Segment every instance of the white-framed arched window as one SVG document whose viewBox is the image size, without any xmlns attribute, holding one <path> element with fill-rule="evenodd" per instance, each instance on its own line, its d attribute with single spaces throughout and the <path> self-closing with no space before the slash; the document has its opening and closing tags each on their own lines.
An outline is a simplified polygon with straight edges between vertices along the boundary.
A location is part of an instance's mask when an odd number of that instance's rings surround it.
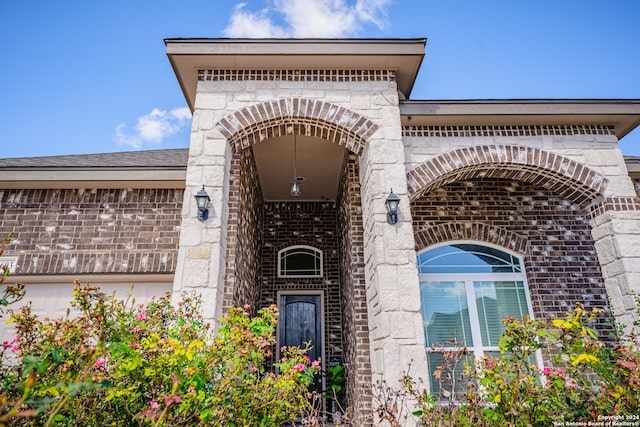
<svg viewBox="0 0 640 427">
<path fill-rule="evenodd" d="M 498 341 L 505 327 L 502 321 L 506 317 L 521 319 L 525 316 L 532 317 L 531 303 L 521 258 L 505 249 L 483 243 L 466 241 L 456 241 L 431 247 L 418 253 L 417 259 L 419 276 L 423 323 L 427 349 L 431 389 L 431 393 L 439 393 L 439 382 L 434 376 L 434 372 L 443 364 L 442 353 L 431 351 L 433 347 L 453 349 L 457 347 L 467 347 L 470 356 L 478 359 L 485 355 L 495 356 L 499 354 Z M 530 362 L 542 366 L 540 355 Z"/>
<path fill-rule="evenodd" d="M 323 255 L 322 251 L 313 247 L 304 245 L 295 245 L 283 249 L 278 252 L 278 277 L 322 277 L 323 265 Z"/>
</svg>

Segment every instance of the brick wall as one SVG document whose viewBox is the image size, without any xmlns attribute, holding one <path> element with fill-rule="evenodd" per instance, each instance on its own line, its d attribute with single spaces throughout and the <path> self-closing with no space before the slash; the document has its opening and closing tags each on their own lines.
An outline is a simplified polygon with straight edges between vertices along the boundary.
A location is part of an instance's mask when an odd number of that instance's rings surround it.
<svg viewBox="0 0 640 427">
<path fill-rule="evenodd" d="M 259 308 L 260 288 L 261 257 L 263 228 L 263 199 L 254 158 L 251 150 L 247 149 L 238 154 L 234 155 L 231 162 L 229 200 L 229 215 L 226 258 L 227 264 L 225 283 L 225 298 L 223 306 L 228 309 L 232 303 L 239 306 L 249 304 L 255 308 Z"/>
<path fill-rule="evenodd" d="M 343 297 L 342 302 L 344 348 L 344 365 L 347 371 L 346 390 L 347 405 L 354 408 L 356 419 L 369 415 L 371 406 L 371 389 L 372 379 L 369 352 L 370 347 L 364 267 L 364 250 L 362 214 L 359 186 L 359 165 L 356 158 L 349 156 L 344 165 L 338 199 L 338 210 L 340 273 Z"/>
<path fill-rule="evenodd" d="M 325 354 L 327 360 L 343 358 L 342 339 L 341 310 L 341 295 L 338 256 L 338 239 L 336 229 L 336 206 L 334 202 L 265 202 L 264 207 L 264 218 L 262 260 L 262 289 L 261 306 L 277 303 L 277 291 L 306 290 L 322 291 L 324 298 L 325 322 Z M 308 245 L 323 251 L 323 278 L 277 278 L 277 259 L 278 251 L 292 245 Z"/>
<path fill-rule="evenodd" d="M 15 274 L 145 273 L 172 273 L 175 269 L 183 195 L 182 189 L 99 189 L 95 190 L 71 189 L 10 189 L 0 191 L 0 237 L 14 231 L 13 240 L 6 250 L 8 254 L 20 256 Z"/>
<path fill-rule="evenodd" d="M 525 267 L 535 317 L 548 318 L 562 317 L 571 310 L 576 302 L 581 302 L 590 307 L 607 308 L 607 299 L 604 284 L 594 245 L 586 212 L 577 205 L 547 190 L 528 183 L 495 179 L 478 179 L 453 183 L 434 190 L 413 202 L 412 209 L 415 234 L 443 224 L 463 224 L 487 224 L 498 229 L 521 237 L 526 244 Z M 605 334 L 607 318 L 602 318 L 600 328 Z"/>
</svg>

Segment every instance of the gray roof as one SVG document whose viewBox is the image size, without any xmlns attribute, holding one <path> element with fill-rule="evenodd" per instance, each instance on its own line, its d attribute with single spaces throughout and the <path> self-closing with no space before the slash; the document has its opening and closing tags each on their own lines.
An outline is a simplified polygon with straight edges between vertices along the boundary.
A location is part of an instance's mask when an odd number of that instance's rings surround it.
<svg viewBox="0 0 640 427">
<path fill-rule="evenodd" d="M 0 159 L 0 169 L 21 168 L 123 168 L 131 167 L 138 168 L 186 168 L 188 157 L 188 148 L 181 149 L 167 149 L 91 154 L 66 155 L 39 157 L 8 158 Z"/>
</svg>

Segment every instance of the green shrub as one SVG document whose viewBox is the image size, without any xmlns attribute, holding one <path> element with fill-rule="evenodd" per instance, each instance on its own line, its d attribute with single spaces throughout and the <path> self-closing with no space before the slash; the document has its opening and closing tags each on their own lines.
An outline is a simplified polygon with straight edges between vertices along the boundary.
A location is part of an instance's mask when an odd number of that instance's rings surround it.
<svg viewBox="0 0 640 427">
<path fill-rule="evenodd" d="M 201 317 L 199 299 L 184 298 L 177 306 L 173 306 L 168 295 L 144 306 L 105 295 L 98 287 L 81 286 L 77 282 L 72 305 L 65 318 L 52 320 L 35 318 L 28 304 L 12 316 L 18 334 L 12 348 L 20 363 L 3 366 L 0 393 L 0 425 L 58 425 L 62 426 L 149 425 L 278 426 L 302 414 L 308 407 L 307 388 L 320 365 L 304 356 L 307 349 L 291 348 L 283 349 L 283 359 L 274 364 L 278 374 L 265 371 L 264 362 L 273 354 L 278 313 L 274 306 L 259 311 L 255 317 L 250 316 L 248 306 L 230 309 L 215 335 Z"/>
<path fill-rule="evenodd" d="M 386 386 L 378 389 L 378 394 L 400 398 L 405 405 L 409 399 L 419 406 L 413 413 L 420 425 L 456 426 L 514 426 L 587 425 L 621 420 L 636 425 L 640 425 L 640 359 L 640 340 L 633 334 L 628 335 L 623 343 L 608 347 L 598 339 L 595 331 L 587 325 L 596 319 L 602 310 L 587 311 L 579 304 L 563 319 L 556 319 L 549 323 L 538 320 L 508 318 L 504 320 L 506 328 L 499 341 L 500 357 L 485 357 L 477 363 L 466 366 L 464 377 L 455 380 L 464 382 L 465 388 L 444 398 L 430 393 L 408 375 L 404 378 L 401 388 L 394 390 Z M 454 371 L 453 367 L 467 356 L 464 350 L 443 354 L 443 365 L 438 370 L 444 372 Z M 398 423 L 401 404 L 387 405 L 379 412 Z M 530 362 L 536 350 L 546 350 L 546 361 L 551 365 L 541 368 Z"/>
</svg>

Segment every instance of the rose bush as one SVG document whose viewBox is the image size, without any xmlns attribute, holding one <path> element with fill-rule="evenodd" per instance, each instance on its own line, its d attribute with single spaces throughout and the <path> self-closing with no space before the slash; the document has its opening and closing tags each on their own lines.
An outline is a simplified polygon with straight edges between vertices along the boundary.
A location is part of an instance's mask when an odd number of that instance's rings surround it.
<svg viewBox="0 0 640 427">
<path fill-rule="evenodd" d="M 283 350 L 283 359 L 275 363 L 274 370 L 265 370 L 265 360 L 272 356 L 278 313 L 275 307 L 264 308 L 251 317 L 248 306 L 230 309 L 215 335 L 200 314 L 200 300 L 185 297 L 177 306 L 172 305 L 168 295 L 143 306 L 131 300 L 120 300 L 102 293 L 99 288 L 76 284 L 72 306 L 63 319 L 37 319 L 27 305 L 12 315 L 17 334 L 11 348 L 20 363 L 3 366 L 0 383 L 0 425 L 59 425 L 63 426 L 148 425 L 279 426 L 308 410 L 307 389 L 319 367 L 305 356 L 306 349 L 291 347 Z"/>
<path fill-rule="evenodd" d="M 504 319 L 505 331 L 499 341 L 500 357 L 484 357 L 479 362 L 467 364 L 462 377 L 455 380 L 466 385 L 462 388 L 449 387 L 447 395 L 432 395 L 412 378 L 406 375 L 400 389 L 393 390 L 386 386 L 379 389 L 384 395 L 402 399 L 405 406 L 409 400 L 419 407 L 413 413 L 420 425 L 455 426 L 545 426 L 557 424 L 598 422 L 609 415 L 640 415 L 640 340 L 632 332 L 614 346 L 603 344 L 589 324 L 596 319 L 602 310 L 587 310 L 580 303 L 563 319 L 556 319 L 549 323 L 526 318 L 521 321 L 511 318 Z M 443 352 L 443 365 L 438 368 L 441 378 L 450 377 L 455 365 L 468 357 L 464 349 Z M 401 405 L 384 405 L 384 415 L 400 425 Z M 547 366 L 543 368 L 536 366 L 533 355 L 538 350 L 544 351 Z"/>
</svg>

